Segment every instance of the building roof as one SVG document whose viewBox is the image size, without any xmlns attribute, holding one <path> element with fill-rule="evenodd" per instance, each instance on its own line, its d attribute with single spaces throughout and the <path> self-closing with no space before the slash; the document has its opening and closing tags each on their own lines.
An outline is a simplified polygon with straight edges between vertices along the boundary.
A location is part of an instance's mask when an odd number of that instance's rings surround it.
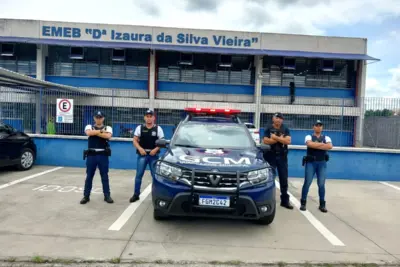
<svg viewBox="0 0 400 267">
<path fill-rule="evenodd" d="M 33 91 L 46 90 L 54 90 L 60 92 L 60 91 L 67 92 L 71 92 L 85 94 L 90 94 L 85 91 L 76 87 L 59 84 L 45 81 L 41 80 L 28 76 L 8 70 L 0 67 L 0 86 L 2 86 L 11 88 L 15 88 Z"/>
<path fill-rule="evenodd" d="M 78 23 L 54 21 L 22 20 L 10 19 L 0 19 L 0 42 L 23 42 L 41 44 L 92 47 L 125 48 L 132 48 L 189 52 L 226 54 L 275 55 L 291 57 L 297 57 L 366 60 L 380 60 L 367 55 L 367 39 L 361 38 L 336 37 L 252 32 L 226 31 L 198 29 L 186 29 L 159 27 L 86 23 Z"/>
</svg>

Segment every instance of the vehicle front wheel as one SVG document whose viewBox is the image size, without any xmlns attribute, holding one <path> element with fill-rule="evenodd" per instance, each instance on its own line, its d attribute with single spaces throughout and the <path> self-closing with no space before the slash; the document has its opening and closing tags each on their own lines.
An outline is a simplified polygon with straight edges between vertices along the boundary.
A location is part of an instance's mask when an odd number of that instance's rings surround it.
<svg viewBox="0 0 400 267">
<path fill-rule="evenodd" d="M 153 212 L 153 218 L 158 221 L 167 219 L 168 217 L 168 215 L 167 215 L 163 212 L 157 209 L 154 209 Z"/>
<path fill-rule="evenodd" d="M 31 169 L 34 163 L 35 156 L 33 151 L 31 149 L 27 148 L 26 148 L 22 150 L 18 165 L 17 164 L 18 169 L 23 171 Z"/>
</svg>

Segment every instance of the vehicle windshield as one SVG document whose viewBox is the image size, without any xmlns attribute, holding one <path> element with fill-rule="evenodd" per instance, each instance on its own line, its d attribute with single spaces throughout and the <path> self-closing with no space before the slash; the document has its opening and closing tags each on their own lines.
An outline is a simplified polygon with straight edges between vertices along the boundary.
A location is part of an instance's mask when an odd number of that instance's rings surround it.
<svg viewBox="0 0 400 267">
<path fill-rule="evenodd" d="M 177 133 L 174 141 L 174 145 L 177 146 L 198 147 L 205 148 L 249 148 L 255 145 L 254 144 L 251 138 L 250 139 L 247 132 L 246 134 L 246 129 L 234 124 L 230 125 L 206 124 L 186 124 L 181 126 Z"/>
<path fill-rule="evenodd" d="M 246 124 L 247 128 L 251 129 L 255 129 L 255 126 L 252 124 Z"/>
</svg>

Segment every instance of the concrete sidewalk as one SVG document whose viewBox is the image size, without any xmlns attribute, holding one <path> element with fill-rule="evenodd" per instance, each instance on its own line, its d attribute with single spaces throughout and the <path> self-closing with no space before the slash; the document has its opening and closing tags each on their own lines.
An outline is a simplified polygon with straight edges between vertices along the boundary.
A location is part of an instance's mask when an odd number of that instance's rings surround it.
<svg viewBox="0 0 400 267">
<path fill-rule="evenodd" d="M 66 168 L 56 169 L 52 166 L 38 166 L 27 172 L 0 172 L 0 259 L 7 260 L 41 261 L 45 259 L 56 259 L 59 264 L 73 260 L 115 262 L 147 262 L 153 267 L 157 261 L 179 262 L 183 261 L 211 263 L 255 263 L 335 263 L 340 262 L 357 263 L 400 263 L 399 229 L 400 191 L 400 183 L 390 183 L 393 187 L 377 182 L 327 180 L 327 214 L 319 212 L 317 188 L 315 182 L 310 190 L 308 212 L 284 209 L 278 205 L 275 221 L 270 226 L 261 226 L 251 222 L 226 220 L 176 218 L 161 222 L 153 221 L 150 195 L 145 199 L 145 194 L 150 192 L 150 176 L 146 175 L 142 188 L 143 196 L 139 203 L 128 203 L 133 191 L 135 172 L 114 169 L 110 173 L 110 184 L 114 204 L 104 203 L 99 173 L 95 176 L 91 201 L 85 205 L 80 205 L 85 176 L 85 168 Z M 298 201 L 303 180 L 291 178 L 289 190 Z"/>
</svg>

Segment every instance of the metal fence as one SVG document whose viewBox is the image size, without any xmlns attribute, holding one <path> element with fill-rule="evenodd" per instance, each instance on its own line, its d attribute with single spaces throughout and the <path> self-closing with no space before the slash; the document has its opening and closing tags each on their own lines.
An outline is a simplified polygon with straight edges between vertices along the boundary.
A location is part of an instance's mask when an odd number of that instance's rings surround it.
<svg viewBox="0 0 400 267">
<path fill-rule="evenodd" d="M 63 93 L 51 90 L 29 90 L 25 88 L 10 88 L 0 87 L 0 120 L 18 129 L 27 133 L 55 134 L 60 135 L 84 135 L 85 125 L 93 123 L 93 115 L 96 110 L 102 110 L 106 115 L 106 124 L 112 126 L 115 137 L 132 137 L 136 126 L 143 123 L 143 114 L 150 104 L 149 99 L 138 94 L 137 90 L 101 89 L 87 89 L 78 93 Z M 315 120 L 319 119 L 325 122 L 325 131 L 335 138 L 335 144 L 339 146 L 354 146 L 356 142 L 354 132 L 360 119 L 363 124 L 362 134 L 363 138 L 362 146 L 396 149 L 400 149 L 400 99 L 374 98 L 357 98 L 354 105 L 346 105 L 345 99 L 327 104 L 324 98 L 315 98 L 309 103 L 299 104 L 281 103 L 277 101 L 280 97 L 271 97 L 260 107 L 260 125 L 262 129 L 270 123 L 273 113 L 279 111 L 285 114 L 285 122 L 296 135 L 295 144 L 303 144 L 304 136 L 309 133 Z M 155 109 L 157 123 L 163 126 L 167 137 L 171 136 L 174 125 L 184 118 L 183 104 L 190 106 L 190 102 L 178 102 L 174 105 L 163 106 L 159 104 Z M 73 99 L 73 120 L 69 123 L 59 123 L 57 115 L 57 99 Z M 243 121 L 254 123 L 255 115 L 254 104 L 244 103 L 232 103 L 231 108 L 238 108 L 243 110 L 241 117 Z M 227 103 L 220 101 L 221 107 L 226 107 Z M 209 104 L 213 106 L 220 105 L 214 101 Z M 166 100 L 158 100 L 162 103 Z"/>
<path fill-rule="evenodd" d="M 368 147 L 395 149 L 400 149 L 400 98 L 369 98 L 365 100 L 365 107 L 363 131 L 363 146 Z"/>
<path fill-rule="evenodd" d="M 371 147 L 387 148 L 391 149 L 395 148 L 400 150 L 400 116 L 383 117 L 381 116 L 371 116 L 365 118 L 364 125 L 364 146 Z"/>
</svg>

